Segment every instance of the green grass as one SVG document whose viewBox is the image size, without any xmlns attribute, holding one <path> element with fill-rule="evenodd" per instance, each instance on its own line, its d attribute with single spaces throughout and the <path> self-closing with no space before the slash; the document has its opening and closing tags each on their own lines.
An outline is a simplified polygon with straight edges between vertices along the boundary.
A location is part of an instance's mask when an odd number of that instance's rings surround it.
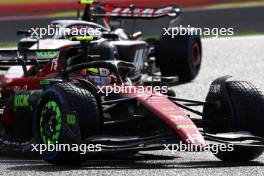
<svg viewBox="0 0 264 176">
<path fill-rule="evenodd" d="M 0 42 L 0 47 L 12 47 L 17 46 L 17 42 Z"/>
</svg>

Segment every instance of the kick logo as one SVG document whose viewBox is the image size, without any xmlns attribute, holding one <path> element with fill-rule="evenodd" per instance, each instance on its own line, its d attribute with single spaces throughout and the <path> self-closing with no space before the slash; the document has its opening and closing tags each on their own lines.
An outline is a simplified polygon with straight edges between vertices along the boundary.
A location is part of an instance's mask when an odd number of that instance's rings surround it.
<svg viewBox="0 0 264 176">
<path fill-rule="evenodd" d="M 28 107 L 29 105 L 29 95 L 19 95 L 15 96 L 14 106 L 14 110 L 16 110 L 16 108 L 21 107 Z"/>
</svg>

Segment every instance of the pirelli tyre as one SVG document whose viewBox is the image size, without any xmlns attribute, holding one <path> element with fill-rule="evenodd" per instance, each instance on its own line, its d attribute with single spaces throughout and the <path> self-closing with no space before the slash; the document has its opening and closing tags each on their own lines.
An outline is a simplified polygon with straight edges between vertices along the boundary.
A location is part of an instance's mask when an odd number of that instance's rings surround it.
<svg viewBox="0 0 264 176">
<path fill-rule="evenodd" d="M 64 144 L 69 145 L 74 144 L 78 144 L 91 135 L 96 135 L 100 133 L 101 125 L 99 112 L 96 99 L 93 94 L 89 91 L 69 83 L 58 83 L 47 88 L 44 92 L 40 103 L 35 114 L 34 121 L 34 135 L 38 144 L 54 144 L 58 146 L 58 144 Z M 77 165 L 82 163 L 85 159 L 84 155 L 82 155 L 77 151 L 62 151 L 56 149 L 52 151 L 43 151 L 42 158 L 48 162 L 59 165 Z"/>
<path fill-rule="evenodd" d="M 188 82 L 194 79 L 198 74 L 201 66 L 202 58 L 202 47 L 201 43 L 200 36 L 193 34 L 189 30 L 189 34 L 172 36 L 173 35 L 162 35 L 158 44 L 156 48 L 156 64 L 159 68 L 163 76 L 178 76 L 180 82 Z"/>
<path fill-rule="evenodd" d="M 211 123 L 204 127 L 204 130 L 209 133 L 216 133 L 235 132 L 242 131 L 249 132 L 256 136 L 264 137 L 264 130 L 263 128 L 264 120 L 263 116 L 264 112 L 264 99 L 263 95 L 255 86 L 248 82 L 242 81 L 227 81 L 228 77 L 224 77 L 218 79 L 212 83 L 210 90 L 207 96 L 206 101 L 210 102 L 214 102 L 218 103 L 219 107 L 215 107 L 211 105 L 205 105 L 203 112 L 203 119 Z M 258 157 L 262 154 L 264 150 L 263 148 L 259 148 L 244 146 L 234 145 L 232 151 L 223 151 L 219 150 L 215 156 L 221 160 L 226 161 L 249 161 L 254 159 Z"/>
</svg>

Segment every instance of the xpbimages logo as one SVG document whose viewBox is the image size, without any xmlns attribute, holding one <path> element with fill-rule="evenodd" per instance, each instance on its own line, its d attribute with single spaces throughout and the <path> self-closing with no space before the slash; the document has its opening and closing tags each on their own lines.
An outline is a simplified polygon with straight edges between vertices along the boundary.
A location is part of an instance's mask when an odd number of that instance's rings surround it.
<svg viewBox="0 0 264 176">
<path fill-rule="evenodd" d="M 139 86 L 127 85 L 122 83 L 121 85 L 115 83 L 112 85 L 103 86 L 97 87 L 100 89 L 96 92 L 98 93 L 105 94 L 103 95 L 107 96 L 112 93 L 119 94 L 119 93 L 128 94 L 137 94 L 137 96 L 143 96 L 147 94 L 151 94 L 160 95 L 156 93 L 167 94 L 169 90 L 168 86 Z"/>
<path fill-rule="evenodd" d="M 53 24 L 49 25 L 48 24 L 47 28 L 32 28 L 28 31 L 31 33 L 31 37 L 34 38 L 38 38 L 40 39 L 46 36 L 52 37 L 56 35 L 59 36 L 99 36 L 102 34 L 101 29 L 102 28 L 81 27 L 83 28 L 65 28 L 58 25 L 51 25 Z"/>
<path fill-rule="evenodd" d="M 164 34 L 163 32 L 164 37 L 166 35 L 173 37 L 171 38 L 175 38 L 177 36 L 193 35 L 206 36 L 218 37 L 221 36 L 233 36 L 234 34 L 234 29 L 232 28 L 202 28 L 192 27 L 189 25 L 186 27 L 185 27 L 181 25 L 177 27 L 175 27 L 163 28 Z"/>
<path fill-rule="evenodd" d="M 89 152 L 98 152 L 102 151 L 102 145 L 100 144 L 61 144 L 56 141 L 53 145 L 53 143 L 43 144 L 31 144 L 32 149 L 30 150 L 33 152 L 37 152 L 42 155 L 45 152 L 51 152 L 55 151 L 60 152 L 78 152 L 81 154 L 85 154 Z"/>
<path fill-rule="evenodd" d="M 220 153 L 218 152 L 220 151 L 225 152 L 229 152 L 234 150 L 234 148 L 233 144 L 212 144 L 204 146 L 200 145 L 192 144 L 186 144 L 181 141 L 180 140 L 179 144 L 163 144 L 164 148 L 164 151 L 169 152 L 173 154 L 177 152 L 203 152 L 201 151 L 207 152 L 211 152 L 214 154 Z"/>
</svg>

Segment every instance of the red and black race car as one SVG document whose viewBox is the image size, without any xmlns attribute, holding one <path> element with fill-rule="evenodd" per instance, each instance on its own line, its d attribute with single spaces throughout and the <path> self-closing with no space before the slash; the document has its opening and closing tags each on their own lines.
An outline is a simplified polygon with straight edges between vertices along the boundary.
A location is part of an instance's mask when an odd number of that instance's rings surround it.
<svg viewBox="0 0 264 176">
<path fill-rule="evenodd" d="M 201 101 L 182 99 L 172 96 L 162 88 L 166 84 L 165 80 L 158 82 L 153 79 L 152 85 L 160 86 L 160 89 L 148 89 L 141 85 L 133 84 L 127 76 L 134 68 L 133 64 L 119 60 L 96 60 L 95 56 L 87 55 L 87 45 L 93 37 L 72 37 L 73 40 L 81 40 L 84 47 L 74 47 L 70 49 L 80 54 L 76 55 L 77 62 L 71 62 L 73 58 L 68 55 L 69 48 L 59 51 L 28 51 L 18 55 L 22 57 L 8 58 L 0 58 L 1 65 L 21 65 L 24 70 L 26 77 L 14 80 L 4 86 L 2 90 L 0 122 L 1 126 L 1 137 L 8 147 L 19 148 L 33 142 L 34 148 L 38 145 L 81 144 L 98 146 L 98 150 L 90 151 L 83 156 L 80 151 L 44 150 L 41 156 L 45 160 L 54 164 L 78 164 L 84 161 L 88 154 L 106 154 L 135 153 L 139 151 L 154 150 L 174 150 L 175 145 L 188 145 L 200 150 L 209 149 L 216 152 L 215 156 L 224 161 L 247 161 L 255 159 L 263 153 L 264 149 L 263 115 L 264 105 L 263 94 L 251 84 L 246 82 L 228 80 L 228 76 L 217 79 L 212 83 L 205 101 Z M 202 116 L 202 119 L 192 118 L 184 110 Z M 193 109 L 196 106 L 203 106 L 203 112 Z M 36 52 L 42 52 L 42 58 L 37 57 Z M 31 70 L 25 69 L 29 65 L 34 66 Z M 226 146 L 227 150 L 221 150 Z"/>
</svg>

